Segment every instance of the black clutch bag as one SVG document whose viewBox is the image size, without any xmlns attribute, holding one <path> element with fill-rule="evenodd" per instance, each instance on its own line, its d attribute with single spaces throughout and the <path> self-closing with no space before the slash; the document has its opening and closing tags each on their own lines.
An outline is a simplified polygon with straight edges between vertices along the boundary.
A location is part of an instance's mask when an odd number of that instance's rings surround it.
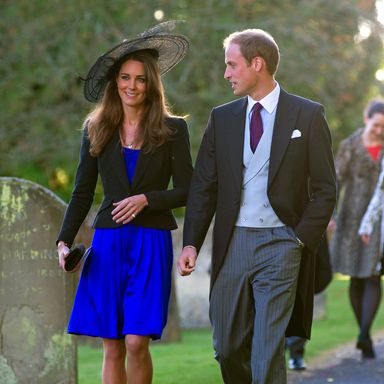
<svg viewBox="0 0 384 384">
<path fill-rule="evenodd" d="M 72 249 L 70 251 L 66 257 L 65 260 L 65 264 L 64 268 L 66 272 L 72 272 L 76 269 L 77 265 L 81 262 L 90 251 L 91 248 L 86 249 L 84 245 L 80 244 Z"/>
</svg>

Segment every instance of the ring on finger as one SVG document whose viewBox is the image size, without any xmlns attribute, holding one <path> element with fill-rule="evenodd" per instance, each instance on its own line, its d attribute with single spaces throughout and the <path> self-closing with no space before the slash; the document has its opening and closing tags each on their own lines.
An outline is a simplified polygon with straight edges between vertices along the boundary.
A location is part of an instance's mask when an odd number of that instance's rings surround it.
<svg viewBox="0 0 384 384">
<path fill-rule="evenodd" d="M 136 218 L 136 216 L 133 212 L 131 215 L 132 218 Z"/>
</svg>

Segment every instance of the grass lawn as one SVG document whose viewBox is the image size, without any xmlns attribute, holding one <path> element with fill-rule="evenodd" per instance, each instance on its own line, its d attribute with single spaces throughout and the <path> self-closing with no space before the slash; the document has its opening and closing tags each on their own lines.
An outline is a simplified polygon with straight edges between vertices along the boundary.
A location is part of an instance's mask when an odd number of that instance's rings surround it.
<svg viewBox="0 0 384 384">
<path fill-rule="evenodd" d="M 183 341 L 179 343 L 169 344 L 153 343 L 151 349 L 154 366 L 154 384 L 217 384 L 222 383 L 217 363 L 213 358 L 213 353 L 211 345 L 211 334 L 209 330 L 189 330 L 183 332 Z M 306 361 L 310 364 L 312 358 L 324 351 L 335 347 L 340 344 L 354 340 L 357 336 L 357 328 L 348 299 L 348 288 L 349 282 L 344 280 L 334 280 L 326 290 L 326 308 L 327 315 L 325 319 L 314 322 L 311 341 L 306 346 Z M 100 371 L 102 358 L 102 348 L 94 348 L 84 345 L 80 345 L 78 351 L 78 358 L 79 384 L 96 384 L 101 383 Z M 384 317 L 384 303 L 382 303 L 374 325 L 374 332 L 384 328 L 382 321 Z"/>
</svg>

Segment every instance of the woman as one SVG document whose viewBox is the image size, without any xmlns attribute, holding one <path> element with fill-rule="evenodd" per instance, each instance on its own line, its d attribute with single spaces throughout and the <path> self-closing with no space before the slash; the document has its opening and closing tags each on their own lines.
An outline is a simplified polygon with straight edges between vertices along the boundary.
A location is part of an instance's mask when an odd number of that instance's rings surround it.
<svg viewBox="0 0 384 384">
<path fill-rule="evenodd" d="M 171 116 L 167 108 L 160 76 L 179 62 L 186 54 L 189 44 L 185 37 L 167 32 L 169 22 L 153 28 L 137 38 L 121 43 L 99 58 L 89 72 L 84 87 L 85 97 L 90 101 L 99 103 L 85 120 L 80 156 L 73 193 L 57 241 L 60 266 L 64 269 L 66 257 L 77 233 L 91 206 L 97 179 L 100 174 L 104 192 L 104 198 L 93 225 L 95 229 L 90 255 L 85 260 L 68 328 L 68 333 L 102 337 L 104 353 L 102 375 L 103 383 L 150 383 L 152 379 L 152 364 L 149 349 L 149 339 L 159 339 L 166 323 L 171 283 L 171 271 L 173 259 L 170 230 L 177 228 L 171 209 L 185 205 L 192 169 L 187 125 L 183 119 Z M 167 189 L 172 177 L 173 189 Z"/>
<path fill-rule="evenodd" d="M 336 159 L 336 166 L 340 196 L 336 221 L 332 220 L 329 228 L 335 230 L 330 247 L 332 264 L 332 270 L 350 276 L 349 298 L 359 327 L 359 334 L 356 347 L 362 350 L 362 358 L 374 358 L 375 354 L 370 335 L 370 330 L 380 302 L 380 274 L 376 268 L 379 257 L 380 227 L 376 224 L 371 233 L 371 240 L 368 246 L 364 245 L 358 235 L 359 226 L 373 193 L 379 174 L 381 161 L 383 157 L 384 112 L 384 102 L 373 99 L 367 106 L 364 117 L 365 127 L 358 130 L 341 143 Z"/>
</svg>

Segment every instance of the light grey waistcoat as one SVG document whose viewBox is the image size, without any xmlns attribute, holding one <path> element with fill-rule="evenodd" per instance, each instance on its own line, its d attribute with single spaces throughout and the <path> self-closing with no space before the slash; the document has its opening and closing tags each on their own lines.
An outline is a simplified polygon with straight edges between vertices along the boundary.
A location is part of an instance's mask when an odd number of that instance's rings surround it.
<svg viewBox="0 0 384 384">
<path fill-rule="evenodd" d="M 243 180 L 241 200 L 241 204 L 237 220 L 235 226 L 262 228 L 284 226 L 277 216 L 270 204 L 267 194 L 268 175 L 270 154 L 273 130 L 273 121 L 271 127 L 266 127 L 254 154 L 250 148 L 249 128 L 245 130 L 243 165 Z M 247 121 L 246 127 L 249 126 Z"/>
</svg>

